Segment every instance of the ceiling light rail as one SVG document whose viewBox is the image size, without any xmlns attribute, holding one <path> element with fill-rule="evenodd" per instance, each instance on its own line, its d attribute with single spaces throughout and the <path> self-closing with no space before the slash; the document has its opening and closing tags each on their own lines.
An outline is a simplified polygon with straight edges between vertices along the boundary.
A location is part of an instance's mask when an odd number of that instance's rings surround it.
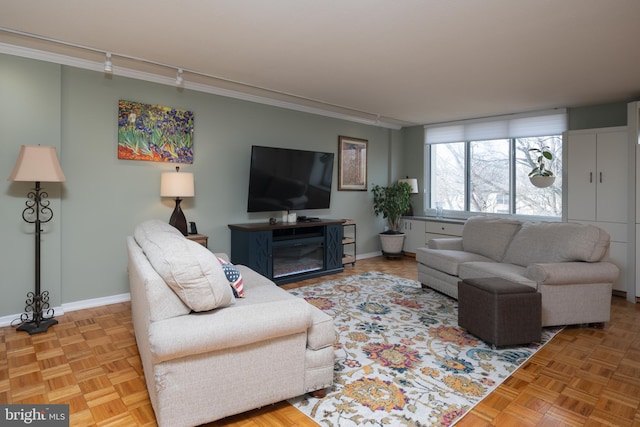
<svg viewBox="0 0 640 427">
<path fill-rule="evenodd" d="M 399 130 L 404 126 L 396 123 L 413 124 L 392 118 L 383 118 L 378 114 L 329 103 L 323 101 L 294 94 L 271 89 L 176 66 L 129 55 L 116 53 L 74 43 L 54 39 L 26 32 L 0 27 L 1 32 L 71 48 L 100 54 L 105 56 L 104 64 L 99 66 L 106 73 L 141 79 L 163 84 L 171 84 L 166 78 L 147 72 L 118 67 L 116 74 L 114 70 L 113 59 L 118 58 L 162 68 L 176 70 L 176 79 L 171 81 L 177 86 L 182 87 L 186 85 L 184 77 L 186 73 L 193 75 L 243 87 L 312 103 L 345 111 L 338 112 L 327 109 L 319 108 L 293 102 L 284 101 L 201 83 L 189 83 L 188 88 L 208 93 L 212 93 L 239 99 L 301 111 L 387 128 Z M 95 69 L 95 65 L 87 67 L 87 63 L 95 64 L 95 62 L 53 53 L 40 51 L 31 48 L 21 47 L 20 52 L 10 49 L 2 49 L 3 46 L 14 47 L 16 46 L 0 43 L 0 53 L 10 53 L 50 62 L 57 62 L 62 58 L 66 59 L 63 64 L 82 68 Z M 38 53 L 29 55 L 25 54 L 26 51 Z"/>
</svg>

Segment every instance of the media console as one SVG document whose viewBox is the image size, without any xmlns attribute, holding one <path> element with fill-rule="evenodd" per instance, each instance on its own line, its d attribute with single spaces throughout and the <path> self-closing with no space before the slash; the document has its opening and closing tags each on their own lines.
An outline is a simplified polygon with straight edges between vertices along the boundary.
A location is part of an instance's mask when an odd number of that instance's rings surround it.
<svg viewBox="0 0 640 427">
<path fill-rule="evenodd" d="M 343 220 L 315 220 L 307 222 L 273 224 L 261 223 L 229 224 L 231 232 L 231 262 L 235 264 L 243 264 L 272 280 L 278 285 L 339 272 L 343 271 L 342 252 Z"/>
</svg>

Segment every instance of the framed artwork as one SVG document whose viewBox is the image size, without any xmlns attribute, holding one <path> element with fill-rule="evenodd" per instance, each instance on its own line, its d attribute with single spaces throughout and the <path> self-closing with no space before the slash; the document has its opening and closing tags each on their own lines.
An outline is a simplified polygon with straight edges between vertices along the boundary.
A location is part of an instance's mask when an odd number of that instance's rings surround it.
<svg viewBox="0 0 640 427">
<path fill-rule="evenodd" d="M 194 117 L 193 112 L 163 106 L 120 100 L 118 107 L 118 159 L 139 160 L 193 164 L 193 135 Z"/>
<path fill-rule="evenodd" d="M 368 141 L 363 139 L 354 138 L 343 136 L 339 136 L 338 191 L 367 191 L 367 149 Z"/>
</svg>

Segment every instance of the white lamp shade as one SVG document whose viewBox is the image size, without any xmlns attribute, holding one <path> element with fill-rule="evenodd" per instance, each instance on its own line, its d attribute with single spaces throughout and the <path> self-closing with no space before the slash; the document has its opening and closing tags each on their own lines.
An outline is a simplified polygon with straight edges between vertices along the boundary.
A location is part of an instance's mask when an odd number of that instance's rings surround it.
<svg viewBox="0 0 640 427">
<path fill-rule="evenodd" d="M 175 198 L 192 197 L 195 195 L 194 186 L 194 177 L 192 173 L 178 172 L 167 172 L 161 174 L 161 197 L 177 197 Z"/>
<path fill-rule="evenodd" d="M 55 147 L 43 146 L 23 145 L 20 150 L 16 163 L 8 179 L 10 181 L 54 182 L 62 182 L 66 180 L 60 165 L 58 159 Z"/>
<path fill-rule="evenodd" d="M 405 179 L 399 179 L 398 182 L 404 182 L 408 184 L 411 188 L 411 194 L 417 194 L 418 192 L 418 183 L 417 179 L 407 178 Z"/>
</svg>

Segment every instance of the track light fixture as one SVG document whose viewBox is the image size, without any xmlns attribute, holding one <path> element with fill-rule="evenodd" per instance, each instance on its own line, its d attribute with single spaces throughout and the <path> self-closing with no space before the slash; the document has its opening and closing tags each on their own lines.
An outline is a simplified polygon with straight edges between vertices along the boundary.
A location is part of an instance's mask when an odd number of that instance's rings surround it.
<svg viewBox="0 0 640 427">
<path fill-rule="evenodd" d="M 181 85 L 183 84 L 183 71 L 182 69 L 178 69 L 176 79 L 176 85 L 180 86 Z"/>
<path fill-rule="evenodd" d="M 104 66 L 104 72 L 106 73 L 110 73 L 113 71 L 111 58 L 111 54 L 110 52 L 106 52 L 106 58 Z"/>
</svg>

